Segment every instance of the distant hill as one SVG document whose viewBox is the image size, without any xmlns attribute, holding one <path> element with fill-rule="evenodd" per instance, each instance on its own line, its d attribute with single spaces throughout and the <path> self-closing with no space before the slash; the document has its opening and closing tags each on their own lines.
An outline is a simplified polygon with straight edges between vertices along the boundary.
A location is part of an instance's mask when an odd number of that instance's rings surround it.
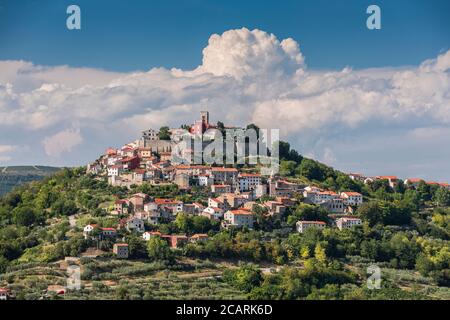
<svg viewBox="0 0 450 320">
<path fill-rule="evenodd" d="M 1 196 L 10 191 L 15 187 L 21 185 L 25 183 L 42 179 L 53 174 L 62 169 L 57 167 L 41 166 L 12 166 L 10 167 L 0 167 L 0 196 Z"/>
</svg>

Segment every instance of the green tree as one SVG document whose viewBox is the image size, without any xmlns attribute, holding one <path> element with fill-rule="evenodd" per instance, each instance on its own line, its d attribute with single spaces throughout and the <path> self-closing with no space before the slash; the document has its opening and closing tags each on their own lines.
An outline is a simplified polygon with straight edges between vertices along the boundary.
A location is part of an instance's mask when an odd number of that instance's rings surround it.
<svg viewBox="0 0 450 320">
<path fill-rule="evenodd" d="M 36 222 L 37 218 L 36 212 L 30 207 L 18 207 L 13 210 L 13 212 L 14 220 L 17 225 L 24 226 L 30 226 L 34 223 Z"/>
<path fill-rule="evenodd" d="M 150 259 L 155 260 L 171 260 L 173 259 L 173 255 L 171 250 L 167 242 L 157 237 L 156 237 L 149 239 L 147 246 L 147 252 Z"/>
<path fill-rule="evenodd" d="M 164 126 L 160 128 L 158 136 L 159 136 L 159 139 L 164 140 L 170 140 L 170 128 L 166 126 Z"/>
<path fill-rule="evenodd" d="M 441 187 L 436 190 L 436 191 L 433 198 L 437 205 L 440 206 L 444 207 L 446 206 L 450 206 L 450 192 L 448 189 Z"/>
</svg>

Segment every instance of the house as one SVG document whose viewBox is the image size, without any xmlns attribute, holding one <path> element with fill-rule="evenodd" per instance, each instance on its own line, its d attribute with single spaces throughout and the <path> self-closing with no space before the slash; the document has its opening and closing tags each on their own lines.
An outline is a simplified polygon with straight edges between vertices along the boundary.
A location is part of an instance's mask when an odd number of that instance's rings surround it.
<svg viewBox="0 0 450 320">
<path fill-rule="evenodd" d="M 346 205 L 357 206 L 361 205 L 363 202 L 363 195 L 357 192 L 341 192 L 340 195 Z"/>
<path fill-rule="evenodd" d="M 362 223 L 361 219 L 354 217 L 341 217 L 336 220 L 336 224 L 339 229 L 340 230 L 350 228 L 356 225 L 361 225 Z"/>
<path fill-rule="evenodd" d="M 289 181 L 277 178 L 272 178 L 268 180 L 269 190 L 269 195 L 272 196 L 278 196 L 287 197 L 291 198 L 295 193 L 301 192 L 301 191 L 303 187 L 302 185 L 290 182 Z"/>
<path fill-rule="evenodd" d="M 207 240 L 209 238 L 207 234 L 195 234 L 190 237 L 189 236 L 189 241 L 192 242 L 196 243 L 199 242 L 203 242 Z"/>
<path fill-rule="evenodd" d="M 405 180 L 405 185 L 409 187 L 416 188 L 418 187 L 421 182 L 426 182 L 422 179 L 418 178 L 409 178 Z"/>
<path fill-rule="evenodd" d="M 184 202 L 171 199 L 156 198 L 154 201 L 158 207 L 158 208 L 165 207 L 170 207 L 174 208 L 174 212 L 176 213 L 184 211 L 183 210 L 183 203 Z"/>
<path fill-rule="evenodd" d="M 261 176 L 262 175 L 258 174 L 243 173 L 238 176 L 237 182 L 238 186 L 238 190 L 241 192 L 252 190 L 253 190 L 259 185 L 261 185 Z"/>
<path fill-rule="evenodd" d="M 158 210 L 158 205 L 154 202 L 148 202 L 144 204 L 144 211 L 147 212 Z"/>
<path fill-rule="evenodd" d="M 198 185 L 201 186 L 209 186 L 214 183 L 214 179 L 212 175 L 210 174 L 200 174 L 196 177 L 198 177 Z"/>
<path fill-rule="evenodd" d="M 231 187 L 230 185 L 218 184 L 215 184 L 211 185 L 211 192 L 214 193 L 218 194 L 229 193 L 231 192 Z"/>
<path fill-rule="evenodd" d="M 320 203 L 319 205 L 324 208 L 324 209 L 330 213 L 337 214 L 341 214 L 345 212 L 344 200 L 340 198 L 331 198 L 331 199 Z"/>
<path fill-rule="evenodd" d="M 151 238 L 156 237 L 161 237 L 162 234 L 158 231 L 148 231 L 144 232 L 142 236 L 145 241 L 149 241 Z"/>
<path fill-rule="evenodd" d="M 210 218 L 208 219 L 213 219 L 218 220 L 223 217 L 224 211 L 224 209 L 216 207 L 206 207 L 201 213 L 201 215 Z"/>
<path fill-rule="evenodd" d="M 10 292 L 8 288 L 0 288 L 0 300 L 7 300 L 9 299 L 11 295 L 10 296 Z"/>
<path fill-rule="evenodd" d="M 315 204 L 319 204 L 330 201 L 331 200 L 339 197 L 340 196 L 336 193 L 332 191 L 326 191 L 306 190 L 306 188 L 303 192 L 304 199 L 305 203 Z"/>
<path fill-rule="evenodd" d="M 137 184 L 142 183 L 145 179 L 146 181 L 146 170 L 144 169 L 134 169 L 132 177 L 133 182 Z"/>
<path fill-rule="evenodd" d="M 256 186 L 254 190 L 254 194 L 256 198 L 259 198 L 266 195 L 267 193 L 267 185 L 265 184 L 260 184 Z"/>
<path fill-rule="evenodd" d="M 197 202 L 195 202 L 192 204 L 194 207 L 194 214 L 200 214 L 205 208 L 205 206 Z"/>
<path fill-rule="evenodd" d="M 129 201 L 126 199 L 118 199 L 120 200 L 116 200 L 114 204 L 114 209 L 115 213 L 120 214 L 127 214 L 130 212 L 129 207 Z"/>
<path fill-rule="evenodd" d="M 117 233 L 116 229 L 108 227 L 106 228 L 100 228 L 101 234 L 101 238 L 103 239 L 115 237 L 117 234 Z"/>
<path fill-rule="evenodd" d="M 143 159 L 148 159 L 152 158 L 152 153 L 151 148 L 140 147 L 139 149 L 138 147 L 138 156 Z"/>
<path fill-rule="evenodd" d="M 230 185 L 234 184 L 237 179 L 238 175 L 238 170 L 235 168 L 215 167 L 211 168 L 211 169 L 214 179 L 214 183 L 217 184 L 230 184 Z"/>
<path fill-rule="evenodd" d="M 184 244 L 188 242 L 188 237 L 185 235 L 162 235 L 161 238 L 166 240 L 168 242 L 169 246 L 173 248 L 177 248 Z"/>
<path fill-rule="evenodd" d="M 123 171 L 123 166 L 121 165 L 111 165 L 113 166 L 109 166 L 107 169 L 108 176 L 112 177 L 113 176 L 119 176 Z"/>
<path fill-rule="evenodd" d="M 286 211 L 286 207 L 280 202 L 276 201 L 266 201 L 263 205 L 268 208 L 270 214 L 282 214 Z"/>
<path fill-rule="evenodd" d="M 127 157 L 122 159 L 121 161 L 124 170 L 132 170 L 138 168 L 140 163 L 140 160 L 138 156 L 134 156 L 130 157 Z"/>
<path fill-rule="evenodd" d="M 296 226 L 297 232 L 302 233 L 306 230 L 310 228 L 315 228 L 322 229 L 326 227 L 326 223 L 321 221 L 298 221 L 296 224 Z"/>
<path fill-rule="evenodd" d="M 366 178 L 365 176 L 364 176 L 360 173 L 349 173 L 348 175 L 350 179 L 354 180 L 355 181 L 363 182 Z"/>
<path fill-rule="evenodd" d="M 296 199 L 292 199 L 287 197 L 276 197 L 275 201 L 280 202 L 285 206 L 288 207 L 294 206 L 297 202 L 297 200 Z"/>
<path fill-rule="evenodd" d="M 155 225 L 159 223 L 159 220 L 161 216 L 161 214 L 160 210 L 153 210 L 149 211 L 139 211 L 134 214 L 135 217 L 140 219 L 144 221 L 148 221 L 150 223 Z"/>
<path fill-rule="evenodd" d="M 118 243 L 113 245 L 113 252 L 117 257 L 118 258 L 124 259 L 128 258 L 129 254 L 129 249 L 128 244 L 124 243 Z"/>
<path fill-rule="evenodd" d="M 144 210 L 144 203 L 147 198 L 147 195 L 143 193 L 139 193 L 135 194 L 129 198 L 129 201 L 133 206 L 134 211 L 140 211 Z"/>
<path fill-rule="evenodd" d="M 140 233 L 145 231 L 144 223 L 143 220 L 137 217 L 129 217 L 131 218 L 127 219 L 126 225 L 126 229 L 131 232 L 136 231 Z"/>
<path fill-rule="evenodd" d="M 226 200 L 225 199 L 215 198 L 209 198 L 208 201 L 208 207 L 213 207 L 217 208 L 224 209 L 228 208 L 228 204 Z"/>
<path fill-rule="evenodd" d="M 377 176 L 376 179 L 379 180 L 387 180 L 390 187 L 393 188 L 397 185 L 398 185 L 398 178 L 395 176 Z"/>
<path fill-rule="evenodd" d="M 85 239 L 88 239 L 90 235 L 91 235 L 93 231 L 97 226 L 96 224 L 90 224 L 86 225 L 83 229 L 83 234 Z"/>
<path fill-rule="evenodd" d="M 225 193 L 218 197 L 217 199 L 221 201 L 225 204 L 225 207 L 232 208 L 237 208 L 241 206 L 246 202 L 249 200 L 243 195 L 239 195 L 232 193 Z"/>
<path fill-rule="evenodd" d="M 230 210 L 224 213 L 224 226 L 226 227 L 231 226 L 242 227 L 253 228 L 254 218 L 254 213 L 251 211 L 242 209 L 239 209 L 235 210 Z"/>
</svg>

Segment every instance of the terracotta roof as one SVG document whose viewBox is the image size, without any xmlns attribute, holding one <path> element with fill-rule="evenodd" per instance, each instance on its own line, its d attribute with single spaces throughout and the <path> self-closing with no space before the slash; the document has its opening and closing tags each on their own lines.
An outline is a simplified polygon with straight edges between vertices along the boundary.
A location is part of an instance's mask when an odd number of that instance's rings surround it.
<svg viewBox="0 0 450 320">
<path fill-rule="evenodd" d="M 212 171 L 221 172 L 221 171 L 224 172 L 237 172 L 239 171 L 235 168 L 231 168 L 217 167 L 212 167 Z"/>
<path fill-rule="evenodd" d="M 249 210 L 243 209 L 237 209 L 235 210 L 231 210 L 230 212 L 235 215 L 253 215 L 254 213 Z"/>
<path fill-rule="evenodd" d="M 157 198 L 154 201 L 155 203 L 159 205 L 176 204 L 180 204 L 183 202 L 171 199 Z"/>
<path fill-rule="evenodd" d="M 128 244 L 124 243 L 118 243 L 120 244 L 115 244 L 115 246 L 119 246 L 128 247 Z"/>
<path fill-rule="evenodd" d="M 362 196 L 360 193 L 356 192 L 341 192 L 341 194 L 344 194 L 348 196 Z"/>
<path fill-rule="evenodd" d="M 299 221 L 297 223 L 301 222 L 299 223 L 313 224 L 317 224 L 326 225 L 326 223 L 322 221 Z"/>
<path fill-rule="evenodd" d="M 116 231 L 116 229 L 112 228 L 101 228 L 102 231 Z"/>
<path fill-rule="evenodd" d="M 195 234 L 190 237 L 192 238 L 208 238 L 208 235 L 206 234 Z"/>
<path fill-rule="evenodd" d="M 380 179 L 395 180 L 399 179 L 398 178 L 397 176 L 379 176 L 376 178 Z"/>
<path fill-rule="evenodd" d="M 420 182 L 425 180 L 418 178 L 409 178 L 405 180 L 409 181 L 407 182 L 415 183 Z"/>
</svg>

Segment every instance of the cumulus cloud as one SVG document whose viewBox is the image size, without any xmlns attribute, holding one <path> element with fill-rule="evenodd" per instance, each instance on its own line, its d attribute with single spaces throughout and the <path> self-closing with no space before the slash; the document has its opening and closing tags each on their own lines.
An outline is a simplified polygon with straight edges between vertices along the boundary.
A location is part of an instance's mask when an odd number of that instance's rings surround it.
<svg viewBox="0 0 450 320">
<path fill-rule="evenodd" d="M 450 125 L 450 50 L 415 67 L 385 68 L 354 70 L 350 67 L 340 70 L 322 71 L 308 70 L 299 43 L 291 38 L 280 40 L 274 35 L 263 31 L 243 28 L 212 35 L 203 51 L 203 63 L 193 70 L 156 68 L 132 73 L 116 73 L 88 68 L 54 67 L 39 66 L 23 61 L 0 61 L 0 145 L 12 145 L 19 143 L 30 146 L 29 155 L 44 163 L 51 157 L 60 157 L 62 164 L 82 164 L 92 159 L 107 146 L 125 143 L 138 137 L 140 131 L 149 127 L 158 128 L 164 125 L 176 126 L 193 121 L 200 110 L 209 110 L 212 118 L 231 124 L 244 125 L 252 121 L 265 128 L 280 128 L 283 140 L 288 140 L 304 154 L 317 155 L 319 159 L 345 170 L 352 170 L 356 165 L 364 172 L 373 170 L 375 174 L 397 174 L 387 171 L 386 157 L 407 162 L 401 168 L 410 168 L 410 175 L 420 174 L 430 160 L 426 155 L 417 152 L 418 148 L 427 147 L 428 154 L 443 156 L 442 150 L 430 149 L 439 134 L 448 132 Z M 434 180 L 445 169 L 445 177 L 450 180 L 447 166 L 441 168 L 435 167 L 429 173 Z M 440 136 L 441 147 L 450 145 L 450 137 Z M 383 154 L 384 140 L 389 141 L 389 155 Z M 77 153 L 70 153 L 78 144 Z M 22 162 L 14 157 L 10 162 Z"/>
<path fill-rule="evenodd" d="M 68 129 L 57 133 L 49 137 L 46 137 L 43 141 L 44 148 L 47 155 L 53 157 L 59 157 L 62 153 L 67 152 L 71 152 L 72 148 L 82 143 L 83 139 L 80 133 L 80 129 Z"/>
<path fill-rule="evenodd" d="M 268 76 L 275 77 L 293 73 L 303 66 L 304 59 L 299 49 L 298 43 L 290 38 L 280 41 L 273 35 L 257 29 L 251 31 L 246 28 L 226 31 L 222 35 L 214 34 L 209 39 L 208 45 L 203 51 L 203 63 L 199 70 L 205 72 L 209 72 L 217 76 L 231 76 L 238 79 L 259 76 L 266 77 Z"/>
</svg>

